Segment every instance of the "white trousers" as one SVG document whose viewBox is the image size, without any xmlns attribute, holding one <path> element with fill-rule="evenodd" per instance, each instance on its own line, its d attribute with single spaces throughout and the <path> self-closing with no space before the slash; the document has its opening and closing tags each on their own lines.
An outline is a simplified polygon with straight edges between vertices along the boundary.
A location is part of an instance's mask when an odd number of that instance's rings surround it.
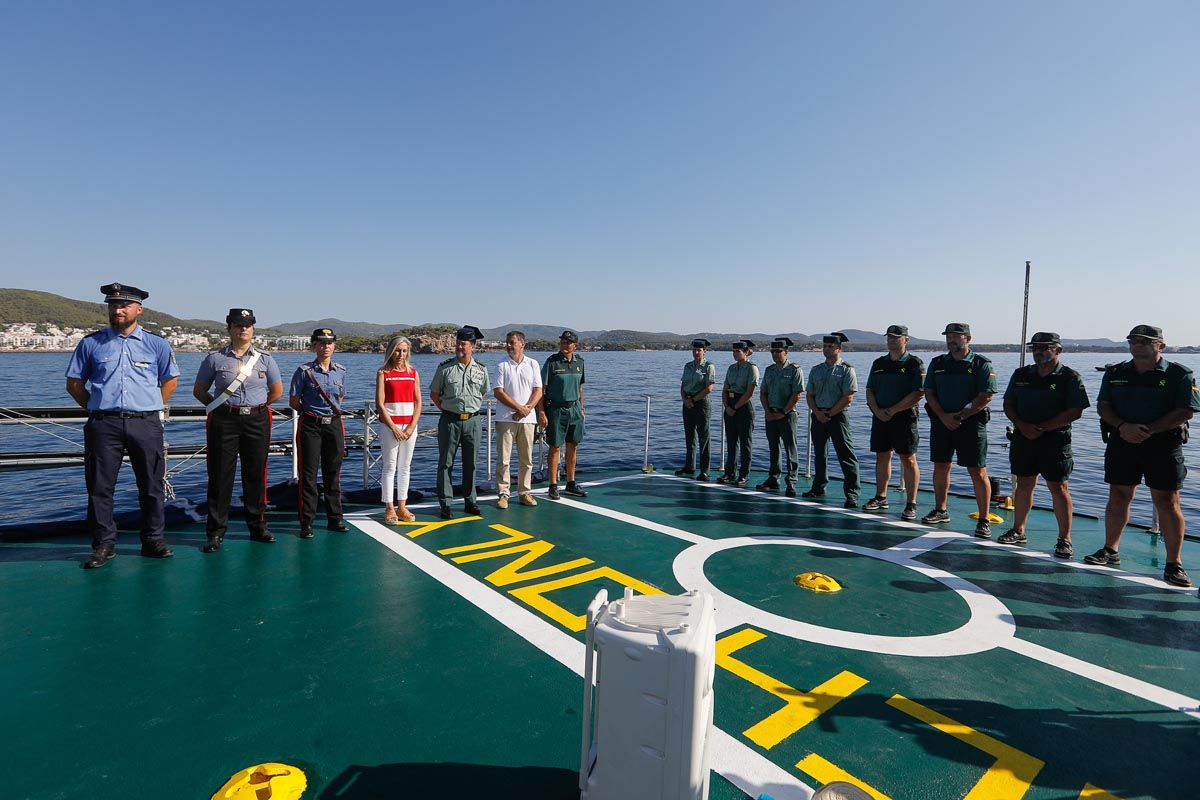
<svg viewBox="0 0 1200 800">
<path fill-rule="evenodd" d="M 498 465 L 497 488 L 499 496 L 508 496 L 510 485 L 510 463 L 512 446 L 515 438 L 518 452 L 518 493 L 522 495 L 531 493 L 532 473 L 533 469 L 532 456 L 535 424 L 508 422 L 497 422 L 498 436 Z"/>
<path fill-rule="evenodd" d="M 398 493 L 401 504 L 407 501 L 410 479 L 410 466 L 417 438 L 416 430 L 407 440 L 397 440 L 391 430 L 385 427 L 380 438 L 382 453 L 382 473 L 381 478 L 382 500 L 385 504 L 393 503 Z"/>
</svg>

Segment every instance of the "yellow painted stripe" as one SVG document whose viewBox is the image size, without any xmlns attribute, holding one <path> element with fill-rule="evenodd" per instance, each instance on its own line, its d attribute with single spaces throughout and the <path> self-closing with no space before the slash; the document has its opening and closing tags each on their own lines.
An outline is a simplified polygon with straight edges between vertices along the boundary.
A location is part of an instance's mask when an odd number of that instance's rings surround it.
<svg viewBox="0 0 1200 800">
<path fill-rule="evenodd" d="M 503 525 L 495 524 L 488 527 L 507 535 L 502 538 L 475 544 L 463 545 L 442 549 L 437 551 L 439 555 L 447 556 L 460 553 L 486 549 L 493 547 L 525 541 L 532 539 L 532 535 Z"/>
<path fill-rule="evenodd" d="M 853 784 L 864 791 L 876 800 L 891 800 L 891 798 L 873 787 L 820 756 L 814 753 L 797 762 L 796 767 L 808 774 L 822 784 L 826 784 L 836 781 L 843 781 Z"/>
<path fill-rule="evenodd" d="M 995 761 L 963 800 L 1017 800 L 1027 792 L 1036 776 L 1044 766 L 1044 762 L 996 739 L 900 695 L 896 694 L 888 700 L 888 704 L 944 733 L 994 757 Z"/>
<path fill-rule="evenodd" d="M 564 572 L 594 563 L 590 558 L 581 558 L 523 572 L 523 568 L 552 551 L 555 546 L 551 543 L 541 539 L 523 544 L 455 557 L 452 561 L 459 564 L 520 553 L 524 554 L 486 576 L 487 581 L 496 586 L 506 586 L 523 581 L 537 579 Z"/>
<path fill-rule="evenodd" d="M 1121 800 L 1118 796 L 1114 795 L 1099 787 L 1086 783 L 1079 796 L 1079 800 Z"/>
<path fill-rule="evenodd" d="M 777 697 L 785 703 L 784 707 L 744 731 L 745 736 L 765 749 L 770 749 L 814 720 L 839 702 L 867 684 L 868 680 L 848 671 L 843 671 L 808 692 L 801 691 L 733 657 L 732 653 L 765 638 L 765 634 L 753 629 L 745 629 L 717 641 L 717 664 L 746 681 Z"/>
<path fill-rule="evenodd" d="M 407 538 L 414 539 L 423 535 L 448 526 L 455 525 L 478 520 L 482 518 L 476 516 L 464 517 L 444 521 L 428 522 L 410 522 L 400 523 L 401 529 L 408 529 L 405 531 Z"/>
<path fill-rule="evenodd" d="M 543 596 L 555 590 L 600 579 L 609 579 L 624 587 L 629 587 L 643 595 L 659 595 L 665 593 L 661 590 L 607 566 L 602 566 L 588 571 L 550 581 L 526 586 L 510 590 L 510 594 L 569 630 L 576 632 L 582 631 L 586 626 L 586 617 L 582 614 L 575 614 Z"/>
</svg>

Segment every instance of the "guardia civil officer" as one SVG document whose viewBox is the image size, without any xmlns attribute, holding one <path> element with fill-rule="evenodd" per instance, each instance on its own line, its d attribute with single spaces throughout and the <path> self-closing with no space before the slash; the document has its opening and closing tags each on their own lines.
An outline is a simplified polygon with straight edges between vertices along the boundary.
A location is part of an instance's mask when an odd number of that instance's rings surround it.
<svg viewBox="0 0 1200 800">
<path fill-rule="evenodd" d="M 827 464 L 827 446 L 831 439 L 843 473 L 844 504 L 845 508 L 857 508 L 860 488 L 858 463 L 847 411 L 858 389 L 855 369 L 841 359 L 842 344 L 849 339 L 844 333 L 835 332 L 822 337 L 823 361 L 810 369 L 806 400 L 811 413 L 810 431 L 814 452 L 814 476 L 811 488 L 802 495 L 807 498 L 823 498 L 828 483 Z"/>
<path fill-rule="evenodd" d="M 711 407 L 709 397 L 715 385 L 716 367 L 706 359 L 706 350 L 712 343 L 704 338 L 694 338 L 691 343 L 693 360 L 684 365 L 680 389 L 685 440 L 685 465 L 674 473 L 678 477 L 693 477 L 699 469 L 698 481 L 709 481 L 710 453 L 710 427 Z"/>
<path fill-rule="evenodd" d="M 925 380 L 926 411 L 931 420 L 930 451 L 934 469 L 933 480 L 936 507 L 921 519 L 926 524 L 948 523 L 950 519 L 947 506 L 950 479 L 951 459 L 956 453 L 959 465 L 967 468 L 972 480 L 979 516 L 975 535 L 985 539 L 991 536 L 989 521 L 990 487 L 986 469 L 988 405 L 996 390 L 995 371 L 989 359 L 968 349 L 972 337 L 967 323 L 949 323 L 944 330 L 948 352 L 932 359 Z"/>
<path fill-rule="evenodd" d="M 226 532 L 237 462 L 240 456 L 245 520 L 253 541 L 271 543 L 276 539 L 268 530 L 265 517 L 268 459 L 272 422 L 270 404 L 282 397 L 283 387 L 279 369 L 271 355 L 255 348 L 252 343 L 256 321 L 253 309 L 230 308 L 226 318 L 230 344 L 220 350 L 208 354 L 199 367 L 192 392 L 194 397 L 207 408 L 206 447 L 208 476 L 206 542 L 202 551 L 210 554 L 219 550 Z"/>
<path fill-rule="evenodd" d="M 905 325 L 890 325 L 885 332 L 888 354 L 877 359 L 872 364 L 866 387 L 867 403 L 873 415 L 869 447 L 875 455 L 876 495 L 863 506 L 865 511 L 879 511 L 888 509 L 887 492 L 891 477 L 891 456 L 893 451 L 899 456 L 908 499 L 900 518 L 907 521 L 916 521 L 916 499 L 920 474 L 915 452 L 919 441 L 917 407 L 923 395 L 922 386 L 924 375 L 922 359 L 907 352 L 908 330 Z"/>
<path fill-rule="evenodd" d="M 1015 370 L 1004 393 L 1003 411 L 1014 426 L 1010 448 L 1011 473 L 1015 478 L 1013 527 L 997 538 L 1002 544 L 1024 544 L 1027 540 L 1025 525 L 1033 503 L 1033 494 L 1039 473 L 1044 479 L 1051 496 L 1059 533 L 1053 555 L 1060 558 L 1070 558 L 1074 553 L 1071 537 L 1073 506 L 1067 480 L 1073 468 L 1071 423 L 1080 418 L 1089 401 L 1080 374 L 1059 362 L 1062 347 L 1060 335 L 1051 331 L 1034 333 L 1028 345 L 1033 355 L 1033 363 Z"/>
<path fill-rule="evenodd" d="M 757 485 L 756 489 L 760 491 L 778 491 L 780 487 L 779 480 L 782 470 L 781 445 L 787 459 L 787 471 L 785 475 L 785 495 L 793 498 L 796 494 L 795 486 L 798 469 L 796 438 L 796 416 L 795 409 L 804 391 L 804 380 L 802 368 L 788 360 L 788 349 L 794 344 L 788 336 L 778 336 L 773 339 L 770 346 L 773 363 L 766 368 L 762 376 L 760 399 L 764 409 L 765 425 L 770 457 L 769 475 L 766 481 Z"/>
<path fill-rule="evenodd" d="M 441 518 L 450 519 L 453 515 L 450 505 L 453 498 L 451 471 L 455 458 L 461 446 L 464 510 L 469 515 L 480 515 L 475 484 L 476 457 L 480 439 L 480 417 L 485 395 L 491 390 L 487 367 L 473 359 L 474 343 L 483 339 L 483 333 L 476 327 L 467 325 L 459 328 L 456 333 L 456 355 L 438 364 L 430 386 L 430 400 L 441 412 L 438 424 L 438 441 L 439 453 L 437 487 Z"/>
<path fill-rule="evenodd" d="M 315 358 L 297 368 L 292 377 L 289 390 L 289 405 L 300 414 L 296 446 L 300 464 L 300 538 L 311 539 L 314 535 L 313 525 L 318 505 L 317 473 L 319 466 L 326 503 L 327 527 L 331 531 L 345 532 L 349 530 L 343 518 L 340 477 L 341 466 L 345 455 L 345 435 L 342 406 L 347 390 L 347 372 L 345 366 L 332 361 L 337 338 L 330 328 L 316 328 L 309 339 L 315 354 Z"/>
<path fill-rule="evenodd" d="M 1120 565 L 1119 544 L 1138 484 L 1144 480 L 1150 490 L 1165 545 L 1167 561 L 1162 579 L 1176 586 L 1191 586 L 1191 581 L 1183 567 L 1181 557 L 1186 522 L 1180 507 L 1180 490 L 1187 472 L 1182 447 L 1187 438 L 1187 422 L 1200 407 L 1200 396 L 1191 370 L 1177 362 L 1170 362 L 1161 356 L 1166 346 L 1160 327 L 1143 324 L 1133 327 L 1127 338 L 1132 359 L 1112 366 L 1105 371 L 1098 396 L 1098 411 L 1105 428 L 1107 443 L 1105 455 L 1105 482 L 1109 484 L 1109 497 L 1105 513 L 1105 545 L 1083 560 L 1089 564 Z"/>
<path fill-rule="evenodd" d="M 176 387 L 179 371 L 168 341 L 143 329 L 138 322 L 148 292 L 116 282 L 100 287 L 107 305 L 109 327 L 86 336 L 76 347 L 66 371 L 66 391 L 90 414 L 84 428 L 85 478 L 88 495 L 87 523 L 92 535 L 92 554 L 83 566 L 90 569 L 104 566 L 115 554 L 117 531 L 113 515 L 114 488 L 124 455 L 127 451 L 137 482 L 141 520 L 141 555 L 161 559 L 174 555 L 163 540 L 165 495 L 164 490 L 165 462 L 161 413 Z"/>
<path fill-rule="evenodd" d="M 565 444 L 565 470 L 567 482 L 564 492 L 579 497 L 586 497 L 587 493 L 576 481 L 577 446 L 583 440 L 585 415 L 583 385 L 585 381 L 585 366 L 583 358 L 576 354 L 579 339 L 577 333 L 564 329 L 559 340 L 559 351 L 547 358 L 542 368 L 543 395 L 538 405 L 538 424 L 544 427 L 548 449 L 548 468 L 550 479 L 547 496 L 551 500 L 561 499 L 556 480 L 560 448 Z"/>
<path fill-rule="evenodd" d="M 754 419 L 753 398 L 760 379 L 758 367 L 750 361 L 755 342 L 748 339 L 740 339 L 731 344 L 734 362 L 727 370 L 722 391 L 726 447 L 724 473 L 717 483 L 746 487 L 751 464 L 752 435 Z"/>
</svg>

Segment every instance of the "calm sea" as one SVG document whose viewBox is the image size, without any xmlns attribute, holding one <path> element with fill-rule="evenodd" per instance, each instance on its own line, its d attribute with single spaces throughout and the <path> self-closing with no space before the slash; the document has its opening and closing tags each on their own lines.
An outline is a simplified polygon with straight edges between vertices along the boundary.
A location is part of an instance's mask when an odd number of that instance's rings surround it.
<svg viewBox="0 0 1200 800">
<path fill-rule="evenodd" d="M 681 371 L 690 354 L 677 352 L 633 353 L 586 353 L 587 438 L 580 450 L 580 473 L 642 467 L 648 395 L 650 399 L 650 462 L 661 472 L 679 467 L 683 452 L 678 387 Z M 31 471 L 0 471 L 0 495 L 5 498 L 4 525 L 83 517 L 87 505 L 81 466 Z M 72 404 L 63 386 L 68 354 L 0 354 L 0 407 Z M 1102 481 L 1103 449 L 1094 406 L 1075 425 L 1074 438 L 1076 469 L 1071 482 L 1078 512 L 1102 513 L 1107 491 Z M 0 451 L 82 450 L 82 427 L 38 423 L 38 431 L 26 426 L 0 425 Z M 373 398 L 374 374 L 380 355 L 338 354 L 335 358 L 349 367 L 349 407 L 361 407 Z M 859 395 L 850 412 L 864 480 L 863 498 L 871 495 L 874 459 L 867 450 L 870 416 L 864 395 Z M 178 495 L 197 501 L 204 500 L 205 469 L 202 457 L 188 462 L 171 462 L 172 483 Z M 993 402 L 989 457 L 992 475 L 1007 476 L 1007 454 L 999 395 Z M 1080 354 L 1063 359 L 1082 374 L 1094 404 L 1102 375 L 1094 367 L 1122 359 L 1119 354 Z M 435 481 L 436 448 L 432 440 L 422 439 L 414 458 L 414 488 L 429 490 Z M 182 375 L 174 405 L 192 405 L 191 386 L 203 354 L 180 353 L 178 359 Z M 203 441 L 203 424 L 177 420 L 167 426 L 167 439 L 173 446 Z M 1200 490 L 1193 470 L 1183 490 L 1184 509 L 1190 518 L 1200 514 Z M 1018 362 L 1019 354 L 992 354 L 1001 393 Z M 348 490 L 362 487 L 362 467 L 359 455 L 352 452 L 344 467 L 344 485 Z M 769 461 L 760 413 L 754 440 L 754 470 L 765 470 Z M 123 509 L 137 506 L 132 472 L 125 469 L 120 484 L 118 506 Z M 294 369 L 309 357 L 303 353 L 282 353 L 277 355 L 286 386 Z M 868 366 L 880 353 L 849 353 L 846 360 L 857 369 L 863 389 Z M 428 383 L 441 356 L 416 356 L 415 364 L 421 374 L 426 398 Z M 927 443 L 927 420 L 922 414 L 922 488 L 930 488 Z M 1134 521 L 1149 521 L 1148 494 L 1143 488 L 1134 506 Z M 271 463 L 271 482 L 287 478 L 291 463 L 278 458 Z M 969 493 L 971 488 L 964 469 L 952 472 L 952 490 Z M 720 382 L 733 357 L 728 352 L 712 354 Z M 792 359 L 806 368 L 820 361 L 820 353 L 795 353 Z M 1181 355 L 1179 360 L 1200 372 L 1200 355 Z M 485 352 L 479 359 L 491 368 L 504 356 Z M 768 353 L 757 353 L 754 360 L 762 370 L 771 362 Z M 286 423 L 276 429 L 275 438 L 287 438 L 290 428 Z M 1187 454 L 1194 465 L 1200 457 L 1194 445 Z M 718 434 L 714 433 L 714 463 L 720 452 Z M 1049 503 L 1044 488 L 1037 494 L 1038 503 Z M 348 432 L 360 432 L 362 423 L 350 422 Z M 935 353 L 919 353 L 926 364 Z M 719 426 L 719 409 L 714 409 L 714 425 Z M 434 427 L 436 420 L 428 416 L 425 427 Z M 839 474 L 831 451 L 832 471 Z M 533 353 L 540 363 L 547 354 Z M 800 442 L 803 472 L 804 445 Z"/>
</svg>

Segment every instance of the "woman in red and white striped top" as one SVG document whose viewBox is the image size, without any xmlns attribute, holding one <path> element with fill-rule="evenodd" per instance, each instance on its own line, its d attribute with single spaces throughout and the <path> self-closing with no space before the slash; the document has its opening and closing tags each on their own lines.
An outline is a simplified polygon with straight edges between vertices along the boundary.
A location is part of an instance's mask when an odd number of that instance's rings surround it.
<svg viewBox="0 0 1200 800">
<path fill-rule="evenodd" d="M 400 335 L 389 342 L 383 366 L 377 371 L 376 402 L 380 422 L 387 429 L 381 436 L 383 473 L 381 478 L 382 500 L 385 505 L 385 524 L 396 524 L 400 521 L 411 521 L 416 518 L 406 507 L 410 477 L 410 465 L 416 441 L 421 408 L 421 390 L 419 373 L 410 363 L 410 341 Z"/>
</svg>

